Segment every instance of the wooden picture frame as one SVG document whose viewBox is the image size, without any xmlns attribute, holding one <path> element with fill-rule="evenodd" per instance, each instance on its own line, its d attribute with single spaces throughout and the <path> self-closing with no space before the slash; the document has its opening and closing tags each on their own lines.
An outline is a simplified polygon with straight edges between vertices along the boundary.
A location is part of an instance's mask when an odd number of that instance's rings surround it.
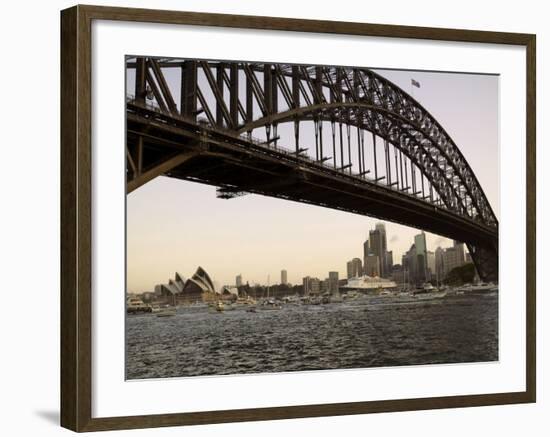
<svg viewBox="0 0 550 437">
<path fill-rule="evenodd" d="M 535 123 L 535 54 L 536 42 L 535 35 L 525 34 L 402 26 L 232 15 L 88 6 L 76 6 L 61 12 L 61 376 L 61 425 L 77 432 L 168 426 L 358 414 L 535 402 L 536 396 L 536 283 L 536 252 L 535 229 L 536 206 Z M 120 417 L 92 417 L 92 295 L 91 280 L 92 246 L 91 233 L 92 223 L 91 206 L 92 198 L 91 115 L 92 98 L 91 87 L 92 20 L 106 20 L 285 31 L 293 31 L 348 35 L 516 45 L 526 47 L 526 127 L 527 185 L 526 308 L 526 391 L 473 395 L 276 407 Z"/>
</svg>

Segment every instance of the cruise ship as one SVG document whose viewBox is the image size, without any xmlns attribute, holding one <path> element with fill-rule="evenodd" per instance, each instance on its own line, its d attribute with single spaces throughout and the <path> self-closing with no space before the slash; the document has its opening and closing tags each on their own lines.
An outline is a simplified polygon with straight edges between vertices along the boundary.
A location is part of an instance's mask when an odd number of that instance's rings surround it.
<svg viewBox="0 0 550 437">
<path fill-rule="evenodd" d="M 346 290 L 355 290 L 365 292 L 372 292 L 398 288 L 395 282 L 388 279 L 377 277 L 373 277 L 366 275 L 362 276 L 348 279 L 347 284 L 341 287 L 341 289 Z"/>
</svg>

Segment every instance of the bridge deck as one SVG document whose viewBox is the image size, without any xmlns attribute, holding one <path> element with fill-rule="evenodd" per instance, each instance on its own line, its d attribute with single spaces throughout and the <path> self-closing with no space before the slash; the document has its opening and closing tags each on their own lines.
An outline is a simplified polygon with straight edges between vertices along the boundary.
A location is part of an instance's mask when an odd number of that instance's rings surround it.
<svg viewBox="0 0 550 437">
<path fill-rule="evenodd" d="M 263 144 L 232 132 L 165 114 L 129 102 L 127 115 L 128 143 L 135 143 L 140 136 L 144 140 L 145 166 L 153 166 L 167 157 L 187 152 L 196 152 L 195 156 L 170 170 L 166 175 L 171 177 L 201 182 L 223 188 L 226 193 L 237 192 L 249 192 L 341 210 L 411 226 L 464 242 L 495 249 L 498 239 L 498 229 L 460 215 L 406 192 L 400 191 L 383 183 L 333 167 L 272 144 Z"/>
</svg>

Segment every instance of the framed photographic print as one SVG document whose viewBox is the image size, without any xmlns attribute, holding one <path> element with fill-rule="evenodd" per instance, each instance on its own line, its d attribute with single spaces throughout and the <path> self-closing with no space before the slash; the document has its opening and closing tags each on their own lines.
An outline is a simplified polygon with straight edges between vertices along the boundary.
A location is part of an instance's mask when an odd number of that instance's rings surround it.
<svg viewBox="0 0 550 437">
<path fill-rule="evenodd" d="M 61 291 L 61 425 L 76 431 L 88 431 L 535 402 L 535 35 L 88 6 L 76 6 L 61 13 L 62 286 Z"/>
</svg>

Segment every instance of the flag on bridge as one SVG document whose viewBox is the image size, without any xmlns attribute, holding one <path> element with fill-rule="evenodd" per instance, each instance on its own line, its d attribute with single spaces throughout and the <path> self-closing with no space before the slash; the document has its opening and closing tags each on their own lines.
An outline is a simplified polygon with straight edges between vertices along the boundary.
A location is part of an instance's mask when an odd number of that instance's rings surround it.
<svg viewBox="0 0 550 437">
<path fill-rule="evenodd" d="M 411 85 L 416 87 L 419 88 L 420 88 L 420 83 L 417 81 L 413 79 L 411 79 Z"/>
</svg>

